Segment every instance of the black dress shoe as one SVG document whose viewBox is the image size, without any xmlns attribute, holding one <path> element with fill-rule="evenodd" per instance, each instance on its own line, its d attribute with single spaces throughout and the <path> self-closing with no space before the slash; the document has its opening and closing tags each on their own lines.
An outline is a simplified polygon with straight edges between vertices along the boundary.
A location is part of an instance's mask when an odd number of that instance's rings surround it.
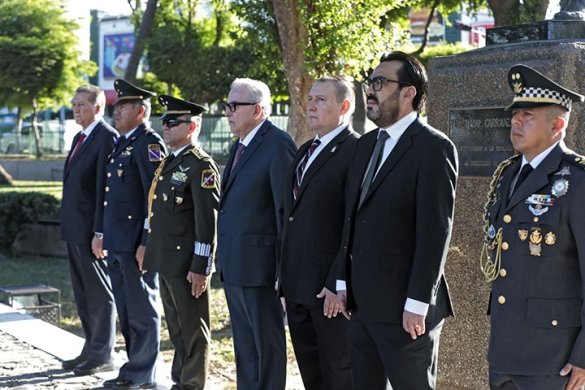
<svg viewBox="0 0 585 390">
<path fill-rule="evenodd" d="M 91 361 L 87 361 L 75 367 L 73 371 L 75 375 L 80 376 L 92 375 L 97 373 L 110 371 L 114 370 L 114 363 L 98 363 Z"/>
<path fill-rule="evenodd" d="M 151 384 L 150 382 L 142 383 L 134 381 L 121 379 L 114 383 L 113 389 L 155 389 L 157 388 L 157 384 L 153 382 Z"/>
<path fill-rule="evenodd" d="M 85 362 L 86 360 L 86 358 L 81 356 L 79 356 L 75 358 L 70 360 L 66 360 L 62 362 L 62 367 L 65 369 L 72 369 L 79 365 L 80 364 Z"/>
<path fill-rule="evenodd" d="M 120 377 L 115 377 L 117 378 L 107 380 L 103 382 L 103 387 L 108 388 L 113 388 L 118 383 L 125 383 L 126 381 L 126 380 Z"/>
</svg>

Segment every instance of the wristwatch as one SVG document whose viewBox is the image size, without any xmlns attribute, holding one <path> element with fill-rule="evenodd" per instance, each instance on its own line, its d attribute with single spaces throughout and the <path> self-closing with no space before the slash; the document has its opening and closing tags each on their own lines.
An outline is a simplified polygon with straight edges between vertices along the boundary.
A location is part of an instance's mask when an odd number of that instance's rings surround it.
<svg viewBox="0 0 585 390">
<path fill-rule="evenodd" d="M 95 236 L 96 238 L 100 240 L 102 240 L 104 235 L 102 234 L 104 233 L 97 233 L 96 231 Z"/>
</svg>

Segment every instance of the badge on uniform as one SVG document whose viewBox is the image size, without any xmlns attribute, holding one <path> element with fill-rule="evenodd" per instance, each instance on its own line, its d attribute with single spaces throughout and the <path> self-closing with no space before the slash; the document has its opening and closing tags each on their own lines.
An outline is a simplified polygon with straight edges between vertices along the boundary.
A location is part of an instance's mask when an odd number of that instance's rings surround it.
<svg viewBox="0 0 585 390">
<path fill-rule="evenodd" d="M 175 197 L 175 201 L 177 205 L 178 203 L 178 205 L 182 204 L 183 200 L 183 198 L 181 197 L 177 197 L 179 196 Z"/>
<path fill-rule="evenodd" d="M 117 169 L 117 173 L 118 177 L 122 177 L 123 175 L 123 169 Z"/>
<path fill-rule="evenodd" d="M 161 151 L 160 146 L 159 144 L 149 144 L 148 147 L 148 151 L 149 161 L 154 162 L 158 162 L 162 160 L 162 155 Z"/>
<path fill-rule="evenodd" d="M 548 232 L 545 237 L 545 243 L 548 245 L 554 245 L 556 241 L 556 235 L 553 233 L 552 232 Z"/>
<path fill-rule="evenodd" d="M 518 234 L 521 241 L 525 241 L 528 236 L 528 230 L 522 229 L 520 230 L 518 230 Z"/>
<path fill-rule="evenodd" d="M 163 201 L 165 201 L 165 203 L 168 199 L 168 195 L 164 193 L 162 194 L 163 196 Z"/>
<path fill-rule="evenodd" d="M 495 229 L 493 225 L 490 225 L 488 231 L 488 236 L 490 239 L 494 239 L 496 234 L 496 233 Z"/>
<path fill-rule="evenodd" d="M 560 175 L 562 176 L 567 175 L 571 175 L 569 166 L 566 166 L 561 169 L 561 170 L 556 173 L 554 174 L 556 175 Z"/>
<path fill-rule="evenodd" d="M 534 256 L 541 256 L 541 250 L 542 234 L 540 230 L 540 228 L 532 228 L 532 231 L 530 235 L 530 239 L 529 246 L 530 254 Z"/>
<path fill-rule="evenodd" d="M 533 215 L 538 216 L 540 216 L 548 211 L 549 209 L 550 208 L 546 207 L 543 208 L 543 206 L 539 204 L 537 205 L 530 205 L 529 208 Z"/>
<path fill-rule="evenodd" d="M 186 172 L 191 168 L 189 167 L 183 168 L 180 164 L 179 167 L 179 168 L 181 172 Z"/>
<path fill-rule="evenodd" d="M 525 203 L 528 204 L 536 205 L 551 206 L 554 204 L 554 198 L 550 195 L 536 194 L 532 194 L 531 196 L 526 199 Z"/>
<path fill-rule="evenodd" d="M 208 189 L 215 188 L 215 184 L 216 180 L 215 172 L 212 170 L 203 170 L 202 174 L 201 183 L 201 187 L 204 188 Z"/>
<path fill-rule="evenodd" d="M 187 178 L 187 176 L 186 174 L 182 172 L 177 171 L 172 174 L 170 182 L 173 184 L 180 185 L 186 182 Z"/>
<path fill-rule="evenodd" d="M 121 152 L 121 156 L 126 157 L 130 156 L 133 149 L 133 147 L 132 146 L 128 146 Z"/>
<path fill-rule="evenodd" d="M 561 178 L 562 179 L 557 179 L 554 183 L 551 190 L 552 194 L 558 198 L 566 194 L 568 190 L 569 184 L 568 180 Z"/>
</svg>

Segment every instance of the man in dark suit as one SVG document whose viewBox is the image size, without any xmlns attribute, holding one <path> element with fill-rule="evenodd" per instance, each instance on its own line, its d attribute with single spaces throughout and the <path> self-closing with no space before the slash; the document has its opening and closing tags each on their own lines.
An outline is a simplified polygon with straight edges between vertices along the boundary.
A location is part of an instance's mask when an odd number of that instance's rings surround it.
<svg viewBox="0 0 585 390">
<path fill-rule="evenodd" d="M 355 389 L 386 389 L 388 380 L 392 389 L 435 389 L 439 339 L 445 317 L 453 314 L 444 271 L 445 262 L 451 234 L 458 164 L 456 149 L 444 134 L 424 124 L 418 116 L 424 107 L 427 91 L 426 72 L 418 60 L 402 52 L 393 52 L 382 57 L 381 62 L 373 71 L 365 86 L 367 98 L 367 116 L 380 128 L 360 138 L 348 177 L 346 217 L 341 249 L 335 264 L 338 279 L 347 281 L 347 291 L 338 285 L 338 298 L 344 312 L 351 310 L 349 334 Z M 327 285 L 334 289 L 336 281 L 330 278 Z"/>
<path fill-rule="evenodd" d="M 219 169 L 213 160 L 196 144 L 202 120 L 201 113 L 207 109 L 199 105 L 162 94 L 158 99 L 165 108 L 165 113 L 161 118 L 163 125 L 165 143 L 172 149 L 172 153 L 162 162 L 156 172 L 149 195 L 149 232 L 142 270 L 158 272 L 160 277 L 160 291 L 170 338 L 175 348 L 171 374 L 176 390 L 204 390 L 208 369 L 211 339 L 209 299 L 207 289 L 213 270 L 216 238 L 217 209 L 219 197 Z"/>
<path fill-rule="evenodd" d="M 573 102 L 582 102 L 584 97 L 557 84 L 531 68 L 523 65 L 511 67 L 508 76 L 508 81 L 515 94 L 513 102 L 508 108 L 512 110 L 510 138 L 514 148 L 519 154 L 503 162 L 496 170 L 485 209 L 484 222 L 485 244 L 482 255 L 492 256 L 487 259 L 482 258 L 482 269 L 492 286 L 489 307 L 491 322 L 491 331 L 488 355 L 490 388 L 494 390 L 578 390 L 585 386 L 585 332 L 583 328 L 585 290 L 585 157 L 576 154 L 567 148 L 563 142 Z"/>
<path fill-rule="evenodd" d="M 147 127 L 151 107 L 149 99 L 155 95 L 151 92 L 141 89 L 119 78 L 114 83 L 119 99 L 115 102 L 114 120 L 117 130 L 124 134 L 117 142 L 108 162 L 104 216 L 104 246 L 108 251 L 108 267 L 111 277 L 121 330 L 124 337 L 129 361 L 121 367 L 118 377 L 104 382 L 104 387 L 114 387 L 119 389 L 136 388 L 156 388 L 155 372 L 160 340 L 160 315 L 157 308 L 157 297 L 159 289 L 158 274 L 154 272 L 142 272 L 139 266 L 143 259 L 147 237 L 147 200 L 154 173 L 165 155 L 165 147 L 161 138 L 151 129 Z"/>
<path fill-rule="evenodd" d="M 84 347 L 79 356 L 74 359 L 63 362 L 63 368 L 72 369 L 76 375 L 87 375 L 113 369 L 112 356 L 115 339 L 115 310 L 113 293 L 102 246 L 103 232 L 103 207 L 107 157 L 111 152 L 117 132 L 102 120 L 106 102 L 105 95 L 101 88 L 91 85 L 83 85 L 77 89 L 72 102 L 72 108 L 75 121 L 82 126 L 82 131 L 76 135 L 65 163 L 63 179 L 63 194 L 61 208 L 61 230 L 63 240 L 67 243 L 68 257 L 73 290 L 77 309 L 85 337 Z"/>
<path fill-rule="evenodd" d="M 238 390 L 252 389 L 283 390 L 286 382 L 286 348 L 282 307 L 275 291 L 277 256 L 277 238 L 281 225 L 280 209 L 282 202 L 282 187 L 290 164 L 297 148 L 289 135 L 276 127 L 267 119 L 271 112 L 270 92 L 265 83 L 249 79 L 236 79 L 232 84 L 224 108 L 231 130 L 239 139 L 233 146 L 222 179 L 218 223 L 218 255 L 222 278 L 231 319 L 236 360 Z"/>
<path fill-rule="evenodd" d="M 316 133 L 316 137 L 301 146 L 290 167 L 284 185 L 284 214 L 281 238 L 281 257 L 279 283 L 281 294 L 286 298 L 286 312 L 294 350 L 305 388 L 309 390 L 347 390 L 353 388 L 347 332 L 349 321 L 339 313 L 339 307 L 335 293 L 325 287 L 326 280 L 340 245 L 344 216 L 346 178 L 359 136 L 351 128 L 349 122 L 355 106 L 355 94 L 353 84 L 341 77 L 325 76 L 315 82 L 308 96 L 308 118 L 311 129 Z"/>
</svg>

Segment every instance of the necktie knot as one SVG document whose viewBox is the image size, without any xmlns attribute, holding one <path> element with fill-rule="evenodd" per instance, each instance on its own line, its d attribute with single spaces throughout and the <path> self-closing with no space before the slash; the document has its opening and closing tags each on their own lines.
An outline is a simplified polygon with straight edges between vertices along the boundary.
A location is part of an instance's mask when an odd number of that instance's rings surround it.
<svg viewBox="0 0 585 390">
<path fill-rule="evenodd" d="M 390 137 L 387 131 L 383 130 L 380 130 L 378 136 L 377 141 L 379 142 L 383 142 L 385 141 Z"/>
<path fill-rule="evenodd" d="M 532 164 L 525 164 L 522 168 L 518 177 L 515 185 L 514 190 L 518 189 L 521 184 L 529 175 L 534 169 L 531 165 Z"/>
</svg>

